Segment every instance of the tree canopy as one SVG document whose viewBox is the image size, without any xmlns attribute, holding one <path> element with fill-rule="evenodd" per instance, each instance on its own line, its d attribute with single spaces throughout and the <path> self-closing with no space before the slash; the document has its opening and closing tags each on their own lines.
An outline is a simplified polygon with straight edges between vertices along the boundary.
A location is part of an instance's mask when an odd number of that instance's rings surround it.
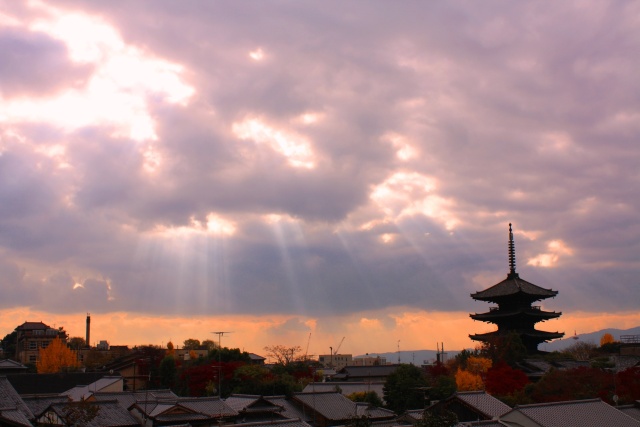
<svg viewBox="0 0 640 427">
<path fill-rule="evenodd" d="M 400 364 L 397 369 L 388 376 L 383 388 L 384 398 L 387 407 L 398 414 L 411 409 L 422 409 L 425 405 L 425 391 L 428 386 L 423 370 L 413 365 L 407 364 Z"/>
<path fill-rule="evenodd" d="M 65 342 L 57 337 L 51 341 L 47 347 L 40 350 L 39 355 L 39 359 L 36 364 L 38 373 L 54 373 L 62 371 L 63 369 L 76 368 L 79 366 L 76 353 L 68 348 Z"/>
</svg>

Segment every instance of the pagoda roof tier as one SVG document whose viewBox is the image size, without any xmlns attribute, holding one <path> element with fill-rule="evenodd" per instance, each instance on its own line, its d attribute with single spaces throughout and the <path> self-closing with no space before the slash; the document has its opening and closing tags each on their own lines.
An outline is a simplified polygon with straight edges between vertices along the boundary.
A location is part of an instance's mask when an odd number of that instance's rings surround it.
<svg viewBox="0 0 640 427">
<path fill-rule="evenodd" d="M 545 289 L 520 278 L 517 273 L 510 273 L 505 280 L 487 289 L 471 294 L 471 297 L 476 300 L 487 301 L 498 303 L 506 298 L 517 296 L 523 297 L 532 301 L 544 299 L 557 296 L 558 292 L 550 289 Z"/>
<path fill-rule="evenodd" d="M 556 318 L 561 316 L 562 312 L 554 312 L 544 311 L 534 305 L 533 307 L 525 307 L 507 310 L 501 309 L 491 309 L 489 312 L 483 313 L 470 314 L 470 317 L 475 320 L 491 322 L 495 320 L 516 317 L 528 317 L 536 319 L 545 320 Z"/>
<path fill-rule="evenodd" d="M 563 337 L 565 333 L 559 332 L 550 332 L 535 330 L 523 330 L 518 331 L 509 331 L 512 332 L 517 332 L 521 337 L 530 339 L 542 342 Z M 499 331 L 488 332 L 490 333 L 468 335 L 473 340 L 480 341 L 484 341 L 504 335 L 504 333 Z"/>
</svg>

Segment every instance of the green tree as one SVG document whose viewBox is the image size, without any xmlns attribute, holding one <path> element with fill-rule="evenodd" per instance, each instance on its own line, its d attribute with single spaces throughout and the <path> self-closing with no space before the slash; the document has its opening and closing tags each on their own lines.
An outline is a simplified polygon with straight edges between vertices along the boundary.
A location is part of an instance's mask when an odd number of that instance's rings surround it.
<svg viewBox="0 0 640 427">
<path fill-rule="evenodd" d="M 81 337 L 73 337 L 69 339 L 69 347 L 74 350 L 78 350 L 83 348 L 86 346 L 85 339 Z"/>
<path fill-rule="evenodd" d="M 176 361 L 173 356 L 167 356 L 162 359 L 159 368 L 160 382 L 162 386 L 168 388 L 174 388 L 177 380 L 177 370 Z"/>
<path fill-rule="evenodd" d="M 205 348 L 210 351 L 217 347 L 217 343 L 210 339 L 206 339 L 201 342 L 201 346 Z"/>
<path fill-rule="evenodd" d="M 402 413 L 407 410 L 424 408 L 425 404 L 424 391 L 429 385 L 422 370 L 414 365 L 406 364 L 400 364 L 397 369 L 388 376 L 383 388 L 384 398 L 387 407 L 398 414 Z"/>
<path fill-rule="evenodd" d="M 3 350 L 5 358 L 14 358 L 16 351 L 17 333 L 14 329 L 14 331 L 8 334 L 2 339 L 1 346 Z"/>
<path fill-rule="evenodd" d="M 183 349 L 190 350 L 195 350 L 200 348 L 201 344 L 199 340 L 197 339 L 190 338 L 183 341 Z"/>
</svg>

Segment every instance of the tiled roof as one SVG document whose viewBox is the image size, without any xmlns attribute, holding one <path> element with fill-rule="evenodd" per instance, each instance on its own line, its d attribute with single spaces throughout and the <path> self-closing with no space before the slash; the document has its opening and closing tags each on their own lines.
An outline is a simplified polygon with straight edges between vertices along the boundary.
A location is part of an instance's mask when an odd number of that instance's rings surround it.
<svg viewBox="0 0 640 427">
<path fill-rule="evenodd" d="M 640 401 L 639 401 L 634 405 L 626 405 L 617 407 L 617 409 L 629 416 L 639 421 L 640 421 Z"/>
<path fill-rule="evenodd" d="M 34 415 L 24 402 L 7 378 L 3 376 L 0 376 L 0 408 L 5 408 L 7 413 L 13 410 L 18 410 L 27 419 L 34 419 Z"/>
<path fill-rule="evenodd" d="M 93 373 L 69 372 L 67 373 L 37 374 L 26 373 L 16 374 L 8 374 L 7 378 L 11 383 L 14 388 L 20 395 L 53 394 L 58 394 L 71 389 L 76 386 L 90 384 L 105 376 L 105 373 Z"/>
<path fill-rule="evenodd" d="M 472 391 L 468 392 L 458 392 L 448 399 L 456 398 L 484 414 L 489 418 L 494 418 L 502 415 L 511 410 L 511 407 L 499 400 L 483 391 Z"/>
<path fill-rule="evenodd" d="M 370 417 L 371 419 L 393 417 L 393 412 L 373 407 L 368 408 L 363 405 L 358 405 L 339 393 L 325 392 L 323 393 L 295 393 L 293 398 L 320 414 L 324 418 L 335 421 L 343 420 L 347 420 L 356 416 L 360 416 L 364 415 Z"/>
<path fill-rule="evenodd" d="M 347 366 L 341 369 L 338 373 L 341 374 L 345 374 L 349 377 L 360 377 L 364 378 L 369 377 L 376 377 L 387 376 L 394 372 L 398 367 L 398 365 L 380 365 L 378 366 Z"/>
<path fill-rule="evenodd" d="M 99 408 L 94 419 L 83 425 L 86 427 L 136 427 L 140 426 L 140 422 L 114 400 L 114 401 L 91 402 L 92 405 L 97 405 Z M 67 410 L 74 405 L 78 405 L 78 403 L 72 402 L 67 403 L 60 403 L 52 404 L 50 408 L 58 415 L 64 415 Z"/>
<path fill-rule="evenodd" d="M 19 371 L 28 369 L 26 366 L 18 362 L 11 359 L 3 359 L 1 360 L 0 361 L 0 370 L 14 370 Z"/>
<path fill-rule="evenodd" d="M 69 401 L 68 397 L 64 396 L 35 396 L 31 397 L 23 397 L 22 399 L 27 406 L 29 408 L 36 418 L 40 417 L 48 408 L 51 404 L 58 403 L 65 403 Z"/>
<path fill-rule="evenodd" d="M 50 327 L 42 322 L 31 322 L 25 321 L 22 325 L 18 326 L 15 330 L 30 330 L 51 329 Z"/>
<path fill-rule="evenodd" d="M 367 403 L 356 403 L 356 407 L 357 415 L 361 417 L 364 416 L 372 419 L 389 418 L 395 418 L 395 413 L 390 410 L 373 406 Z"/>
<path fill-rule="evenodd" d="M 203 397 L 199 398 L 180 398 L 167 400 L 149 401 L 138 401 L 129 408 L 130 409 L 134 407 L 139 411 L 147 414 L 148 417 L 157 419 L 168 420 L 167 416 L 171 415 L 170 419 L 190 420 L 193 419 L 202 419 L 237 416 L 238 413 L 217 397 Z M 183 419 L 176 415 L 184 415 Z"/>
<path fill-rule="evenodd" d="M 504 427 L 505 425 L 500 422 L 496 420 L 487 420 L 483 421 L 465 422 L 458 423 L 455 427 Z"/>
<path fill-rule="evenodd" d="M 71 400 L 75 401 L 79 401 L 87 398 L 93 394 L 102 390 L 119 382 L 123 382 L 122 376 L 106 376 L 88 385 L 81 386 L 77 386 L 61 393 L 61 395 L 68 396 Z"/>
<path fill-rule="evenodd" d="M 161 399 L 176 399 L 179 397 L 170 390 L 150 390 L 148 391 L 142 391 L 132 392 L 128 391 L 120 392 L 99 392 L 94 394 L 93 398 L 99 401 L 103 401 L 116 400 L 123 408 L 128 410 L 130 407 L 138 401 L 150 401 L 155 402 Z"/>
<path fill-rule="evenodd" d="M 313 382 L 308 384 L 302 391 L 306 393 L 313 392 L 338 391 L 347 396 L 353 393 L 374 391 L 380 399 L 383 399 L 384 395 L 383 391 L 384 381 L 360 382 L 348 382 L 342 381 L 340 382 Z"/>
<path fill-rule="evenodd" d="M 281 420 L 260 422 L 244 423 L 234 424 L 234 427 L 310 427 L 309 424 L 299 419 L 289 419 L 287 420 Z"/>
<path fill-rule="evenodd" d="M 27 427 L 32 427 L 32 425 L 28 418 L 17 408 L 0 408 L 0 425 L 22 426 Z"/>
<path fill-rule="evenodd" d="M 639 427 L 640 423 L 636 420 L 611 406 L 599 399 L 548 403 L 517 406 L 499 419 L 507 426 L 516 425 L 509 423 L 517 418 L 517 413 L 521 414 L 543 427 L 601 427 L 605 426 L 626 427 Z"/>
<path fill-rule="evenodd" d="M 534 301 L 556 296 L 558 292 L 550 289 L 542 288 L 518 277 L 508 276 L 506 279 L 493 286 L 482 291 L 477 292 L 471 295 L 472 298 L 478 300 L 493 301 L 497 298 L 499 299 L 506 296 L 515 295 L 519 293 L 525 294 L 535 299 Z"/>
<path fill-rule="evenodd" d="M 299 418 L 305 421 L 311 421 L 311 414 L 308 413 L 302 410 L 292 403 L 284 396 L 265 396 L 265 399 L 274 404 L 283 408 L 283 412 L 280 412 L 280 415 L 286 418 L 293 419 Z"/>
</svg>

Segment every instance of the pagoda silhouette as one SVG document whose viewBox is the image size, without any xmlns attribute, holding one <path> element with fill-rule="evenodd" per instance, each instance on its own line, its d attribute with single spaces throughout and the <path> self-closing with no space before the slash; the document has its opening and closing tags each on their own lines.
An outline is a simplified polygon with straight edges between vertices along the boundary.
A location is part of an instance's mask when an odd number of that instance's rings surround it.
<svg viewBox="0 0 640 427">
<path fill-rule="evenodd" d="M 517 334 L 530 354 L 538 352 L 538 345 L 543 342 L 563 337 L 565 333 L 555 332 L 546 332 L 535 329 L 535 323 L 560 317 L 562 312 L 555 312 L 543 311 L 540 306 L 532 305 L 534 302 L 555 297 L 559 292 L 543 288 L 521 279 L 516 271 L 516 265 L 515 248 L 511 223 L 510 222 L 508 249 L 510 270 L 506 279 L 491 287 L 470 295 L 474 300 L 490 302 L 498 305 L 490 308 L 489 312 L 478 314 L 470 314 L 471 319 L 496 324 L 499 330 L 487 333 L 468 335 L 472 340 L 490 343 L 501 337 L 513 333 Z"/>
</svg>

